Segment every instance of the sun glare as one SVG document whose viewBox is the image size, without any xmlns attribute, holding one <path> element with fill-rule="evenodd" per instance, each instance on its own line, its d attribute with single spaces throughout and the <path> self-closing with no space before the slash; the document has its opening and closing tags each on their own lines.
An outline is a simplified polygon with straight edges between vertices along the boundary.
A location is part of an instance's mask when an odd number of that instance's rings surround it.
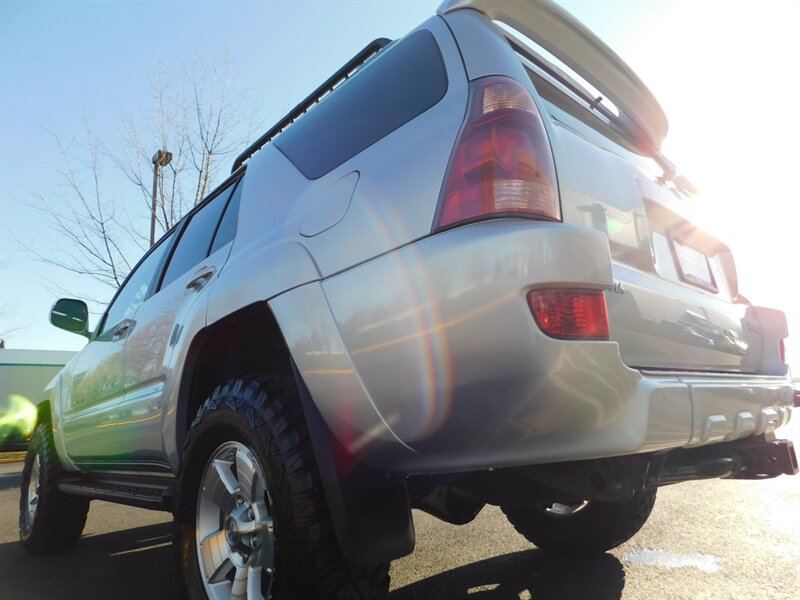
<svg viewBox="0 0 800 600">
<path fill-rule="evenodd" d="M 800 222 L 800 2 L 674 2 L 656 4 L 641 27 L 632 27 L 618 50 L 645 81 L 659 99 L 669 118 L 670 130 L 663 151 L 701 191 L 699 198 L 691 204 L 699 225 L 728 244 L 735 254 L 741 292 L 755 304 L 779 308 L 788 314 L 790 337 L 787 342 L 789 362 L 800 376 L 800 237 L 797 233 Z"/>
<path fill-rule="evenodd" d="M 37 413 L 36 407 L 25 397 L 17 394 L 10 394 L 8 398 L 8 408 L 0 416 L 0 444 L 4 441 L 6 437 L 21 435 L 29 438 L 36 423 Z"/>
</svg>

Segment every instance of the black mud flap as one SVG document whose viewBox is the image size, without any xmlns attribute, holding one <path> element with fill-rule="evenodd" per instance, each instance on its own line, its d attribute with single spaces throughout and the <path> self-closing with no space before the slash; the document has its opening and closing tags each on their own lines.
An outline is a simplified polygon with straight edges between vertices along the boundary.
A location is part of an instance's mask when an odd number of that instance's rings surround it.
<svg viewBox="0 0 800 600">
<path fill-rule="evenodd" d="M 365 567 L 381 564 L 409 554 L 414 550 L 415 537 L 407 485 L 404 477 L 386 473 L 353 458 L 345 475 L 337 467 L 335 457 L 348 454 L 325 423 L 293 362 L 292 364 L 326 497 L 337 538 L 343 554 L 353 564 Z"/>
</svg>

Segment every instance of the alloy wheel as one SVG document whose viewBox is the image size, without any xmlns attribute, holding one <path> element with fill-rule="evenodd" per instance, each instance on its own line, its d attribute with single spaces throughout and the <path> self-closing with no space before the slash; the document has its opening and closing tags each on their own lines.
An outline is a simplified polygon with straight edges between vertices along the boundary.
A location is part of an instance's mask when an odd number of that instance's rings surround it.
<svg viewBox="0 0 800 600">
<path fill-rule="evenodd" d="M 200 486 L 196 519 L 196 549 L 200 573 L 208 597 L 214 600 L 267 600 L 271 598 L 275 571 L 275 541 L 272 504 L 264 471 L 255 453 L 240 442 L 225 442 L 214 451 L 205 468 Z"/>
<path fill-rule="evenodd" d="M 41 470 L 41 463 L 38 451 L 34 456 L 27 493 L 27 512 L 28 522 L 32 525 L 35 517 L 39 501 L 40 476 Z"/>
<path fill-rule="evenodd" d="M 588 505 L 588 501 L 581 501 L 574 503 L 553 503 L 544 507 L 545 512 L 551 515 L 559 517 L 565 517 L 573 515 L 584 509 Z"/>
</svg>

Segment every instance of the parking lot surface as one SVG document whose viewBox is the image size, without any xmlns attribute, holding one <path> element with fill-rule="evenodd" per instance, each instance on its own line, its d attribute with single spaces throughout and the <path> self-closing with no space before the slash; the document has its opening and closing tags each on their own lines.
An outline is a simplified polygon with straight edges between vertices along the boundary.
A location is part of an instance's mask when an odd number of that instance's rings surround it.
<svg viewBox="0 0 800 600">
<path fill-rule="evenodd" d="M 415 510 L 417 544 L 415 553 L 392 563 L 392 598 L 531 598 L 536 600 L 601 599 L 799 599 L 800 591 L 800 476 L 784 477 L 762 482 L 719 480 L 687 483 L 661 489 L 652 515 L 638 536 L 614 551 L 595 558 L 554 557 L 539 551 L 513 530 L 498 508 L 486 507 L 474 522 L 462 527 L 451 526 Z M 0 464 L 0 600 L 25 600 L 100 598 L 170 599 L 178 597 L 178 585 L 173 564 L 170 515 L 96 501 L 92 505 L 83 538 L 71 552 L 53 556 L 27 557 L 18 542 L 17 512 L 21 463 Z M 794 421 L 781 433 L 800 446 L 800 414 L 795 410 Z"/>
</svg>

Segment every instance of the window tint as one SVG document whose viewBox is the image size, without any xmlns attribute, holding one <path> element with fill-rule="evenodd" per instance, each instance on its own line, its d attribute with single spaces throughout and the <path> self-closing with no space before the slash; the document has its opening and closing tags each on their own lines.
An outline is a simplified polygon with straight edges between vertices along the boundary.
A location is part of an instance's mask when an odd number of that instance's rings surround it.
<svg viewBox="0 0 800 600">
<path fill-rule="evenodd" d="M 191 216 L 190 220 L 184 230 L 171 257 L 160 288 L 163 289 L 176 279 L 203 260 L 208 254 L 212 238 L 217 227 L 222 212 L 232 191 L 232 187 L 228 187 Z"/>
<path fill-rule="evenodd" d="M 220 248 L 234 239 L 237 230 L 239 207 L 239 199 L 241 195 L 242 184 L 240 183 L 236 188 L 232 197 L 228 204 L 217 231 L 209 254 L 213 253 Z"/>
<path fill-rule="evenodd" d="M 108 309 L 104 323 L 101 331 L 109 331 L 125 319 L 131 318 L 140 304 L 146 299 L 158 269 L 170 247 L 176 232 L 174 229 L 170 234 L 163 238 L 135 269 L 129 276 Z"/>
<path fill-rule="evenodd" d="M 307 178 L 316 179 L 338 166 L 434 105 L 444 96 L 447 88 L 446 71 L 438 48 L 432 33 L 422 30 L 383 50 L 379 55 L 283 132 L 274 143 Z"/>
</svg>

